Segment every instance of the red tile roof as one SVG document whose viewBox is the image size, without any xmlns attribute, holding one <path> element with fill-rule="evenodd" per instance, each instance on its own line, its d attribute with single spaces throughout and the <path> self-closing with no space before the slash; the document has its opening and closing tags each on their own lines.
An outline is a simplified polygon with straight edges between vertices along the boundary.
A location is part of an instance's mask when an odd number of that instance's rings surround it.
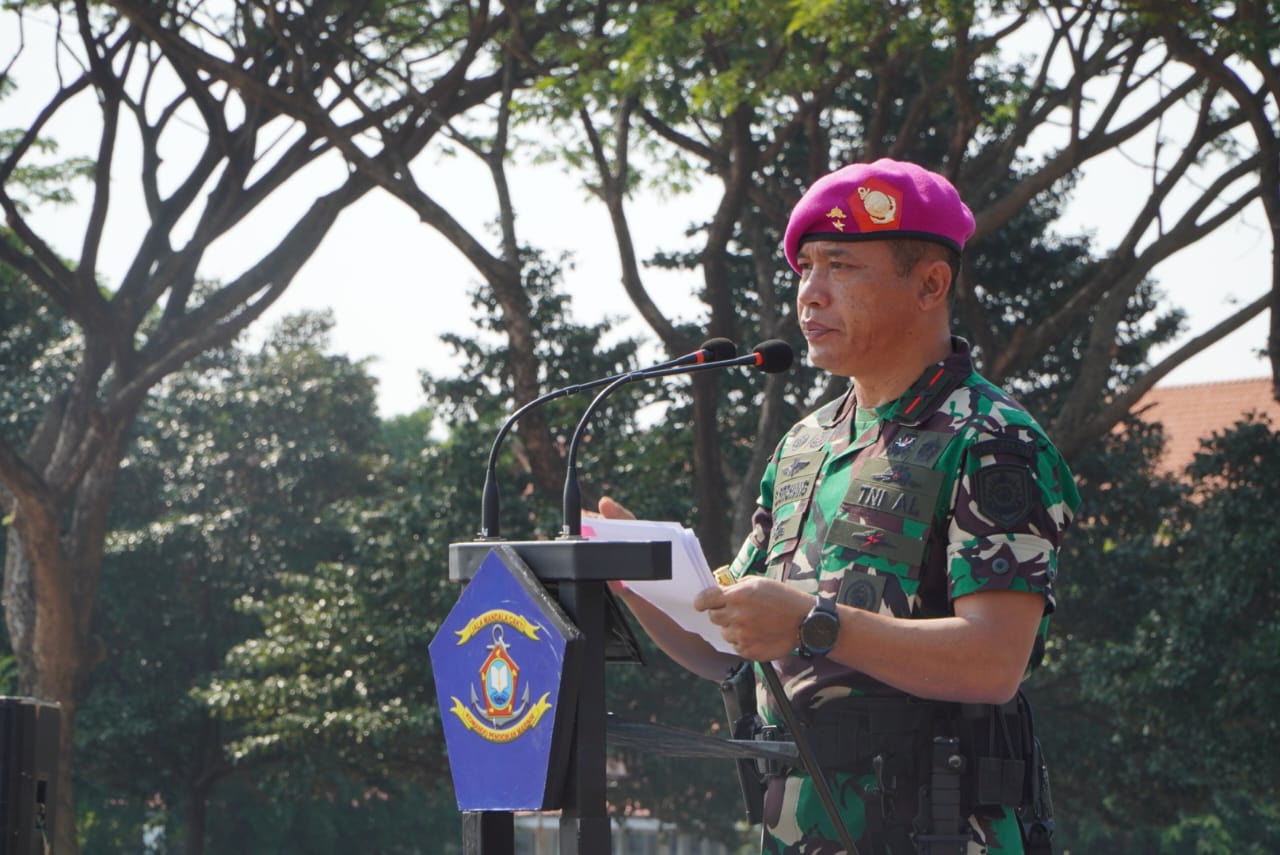
<svg viewBox="0 0 1280 855">
<path fill-rule="evenodd" d="M 1280 404 L 1271 397 L 1271 377 L 1175 386 L 1157 386 L 1147 393 L 1133 408 L 1133 412 L 1148 423 L 1162 422 L 1167 443 L 1159 468 L 1171 474 L 1181 474 L 1200 447 L 1200 440 L 1225 431 L 1251 412 L 1266 414 L 1274 427 L 1280 428 Z"/>
</svg>

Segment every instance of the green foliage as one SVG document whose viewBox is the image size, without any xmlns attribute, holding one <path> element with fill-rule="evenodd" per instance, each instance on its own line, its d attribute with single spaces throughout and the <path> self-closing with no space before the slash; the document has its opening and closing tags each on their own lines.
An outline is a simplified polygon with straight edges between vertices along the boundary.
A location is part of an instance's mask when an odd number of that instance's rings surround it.
<svg viewBox="0 0 1280 855">
<path fill-rule="evenodd" d="M 1280 499 L 1280 438 L 1266 422 L 1249 420 L 1207 442 L 1187 474 L 1199 484 L 1191 500 L 1171 522 L 1170 567 L 1156 601 L 1149 604 L 1126 638 L 1102 651 L 1084 688 L 1086 698 L 1113 704 L 1121 717 L 1133 725 L 1130 744 L 1143 759 L 1139 769 L 1175 780 L 1186 799 L 1145 806 L 1159 819 L 1175 808 L 1188 811 L 1224 794 L 1224 778 L 1247 781 L 1251 791 L 1274 805 L 1280 796 L 1280 774 L 1272 760 L 1280 751 L 1280 738 L 1271 712 L 1280 700 L 1280 601 L 1276 557 L 1280 534 L 1260 510 Z"/>
<path fill-rule="evenodd" d="M 694 517 L 688 406 L 678 384 L 650 384 L 617 393 L 592 421 L 591 439 L 579 460 L 583 480 L 597 494 L 609 493 L 625 502 L 642 518 L 688 520 Z M 453 539 L 478 517 L 481 468 L 498 419 L 515 408 L 505 390 L 486 403 L 473 396 L 478 388 L 504 389 L 506 345 L 456 336 L 450 338 L 470 370 L 462 377 L 430 384 L 450 438 L 430 462 L 438 489 L 449 491 L 445 504 L 456 513 Z M 615 811 L 649 810 L 661 818 L 724 840 L 737 839 L 733 824 L 742 811 L 736 788 L 723 785 L 733 775 L 730 765 L 626 753 L 621 757 L 628 774 L 611 785 L 610 804 Z M 715 688 L 678 667 L 642 637 L 646 666 L 611 666 L 607 675 L 608 706 L 619 715 L 713 732 L 720 728 L 723 711 Z M 556 289 L 558 269 L 534 267 L 544 272 L 526 278 L 542 347 L 550 351 L 540 363 L 546 367 L 548 389 L 614 373 L 634 365 L 634 345 L 626 341 L 611 348 L 603 345 L 609 324 L 582 326 L 568 319 L 566 297 Z M 531 535 L 555 532 L 560 520 L 558 503 L 538 497 L 510 447 L 500 457 L 504 524 Z M 548 419 L 554 425 L 564 425 L 565 438 L 587 404 L 585 397 L 551 402 Z M 477 329 L 499 333 L 503 327 L 497 307 L 480 291 L 475 304 L 486 313 L 477 319 Z M 478 416 L 480 425 L 490 420 L 495 427 L 478 431 L 466 416 Z M 445 610 L 456 595 L 446 590 Z M 448 485 L 464 485 L 461 496 Z"/>
<path fill-rule="evenodd" d="M 453 805 L 434 689 L 424 651 L 459 591 L 445 576 L 448 543 L 469 538 L 478 519 L 483 464 L 499 420 L 514 408 L 506 388 L 506 349 L 499 312 L 485 291 L 476 292 L 478 337 L 453 336 L 450 340 L 463 355 L 464 376 L 429 380 L 442 441 L 428 438 L 429 414 L 419 413 L 384 424 L 383 442 L 394 451 L 378 470 L 379 495 L 346 503 L 341 517 L 351 542 L 343 559 L 274 578 L 274 587 L 240 599 L 240 610 L 262 622 L 261 632 L 235 646 L 226 667 L 200 696 L 224 718 L 238 723 L 243 735 L 230 746 L 240 762 L 307 758 L 318 781 L 359 780 L 373 787 L 406 780 L 425 789 L 432 804 Z M 671 821 L 733 839 L 732 823 L 740 812 L 736 789 L 723 787 L 729 765 L 627 756 L 628 775 L 610 792 L 615 809 L 628 810 L 642 805 Z M 555 288 L 556 268 L 535 265 L 528 281 L 546 358 L 548 388 L 623 370 L 635 361 L 631 343 L 605 344 L 609 324 L 582 326 L 568 318 L 566 298 Z M 608 675 L 611 705 L 621 713 L 706 730 L 717 729 L 722 714 L 716 690 L 676 666 L 647 644 L 649 665 L 643 669 L 617 665 Z M 615 404 L 602 410 L 581 463 L 584 479 L 611 490 L 610 478 L 673 479 L 668 464 L 682 465 L 688 454 L 677 447 L 655 457 L 662 437 L 635 424 L 637 399 L 618 394 Z M 534 492 L 520 462 L 517 435 L 499 457 L 504 531 L 517 538 L 556 530 L 560 506 Z M 552 409 L 551 423 L 571 425 L 588 402 L 573 398 Z M 659 390 L 649 389 L 644 402 L 660 401 Z"/>
<path fill-rule="evenodd" d="M 348 552 L 351 535 L 329 519 L 339 500 L 370 493 L 376 430 L 372 381 L 360 365 L 325 352 L 332 320 L 322 316 L 302 316 L 285 320 L 257 354 L 233 349 L 207 355 L 196 370 L 170 378 L 145 412 L 117 486 L 114 523 L 102 569 L 102 599 L 95 626 L 105 652 L 79 716 L 78 773 L 85 785 L 80 800 L 87 807 L 85 834 L 137 841 L 146 822 L 163 828 L 171 839 L 187 833 L 191 817 L 218 801 L 237 769 L 223 747 L 236 734 L 215 721 L 192 692 L 222 668 L 225 651 L 251 633 L 255 623 L 235 611 L 234 602 L 247 592 L 278 589 L 281 579 Z M 237 786 L 254 787 L 251 776 L 240 775 Z M 282 792 L 285 801 L 310 795 Z"/>
<path fill-rule="evenodd" d="M 1274 62 L 1273 54 L 1280 46 L 1280 36 L 1275 27 L 1275 22 L 1280 19 L 1280 4 L 1273 0 L 1247 0 L 1247 2 L 1225 3 L 1220 0 L 1192 0 L 1179 4 L 1176 13 L 1172 13 L 1164 4 L 1153 3 L 1148 0 L 1139 0 L 1125 4 L 1135 9 L 1141 18 L 1149 22 L 1158 23 L 1173 19 L 1179 28 L 1221 56 L 1238 55 L 1270 67 Z"/>
<path fill-rule="evenodd" d="M 75 180 L 91 178 L 96 164 L 88 158 L 69 158 L 64 160 L 38 163 L 25 163 L 13 169 L 6 183 L 22 193 L 13 200 L 18 210 L 24 214 L 41 205 L 67 204 L 75 200 L 70 186 Z M 26 132 L 20 129 L 0 129 L 0 161 L 4 161 Z M 31 150 L 43 157 L 50 157 L 58 151 L 58 142 L 47 139 L 37 139 L 31 145 Z M 0 76 L 0 84 L 6 81 Z"/>
<path fill-rule="evenodd" d="M 278 594 L 241 600 L 241 608 L 262 622 L 261 636 L 251 637 L 232 649 L 227 659 L 228 674 L 214 679 L 202 696 L 223 718 L 245 720 L 244 735 L 229 747 L 236 760 L 327 757 L 317 773 L 338 771 L 380 787 L 397 778 L 439 786 L 445 767 L 433 687 L 424 664 L 424 652 L 444 611 L 443 564 L 430 561 L 443 545 L 430 530 L 433 521 L 412 491 L 398 484 L 392 496 L 375 507 L 348 510 L 354 544 L 347 562 L 321 564 L 312 571 L 280 577 Z"/>
<path fill-rule="evenodd" d="M 1097 446 L 1071 463 L 1082 498 L 1081 509 L 1064 542 L 1057 585 L 1057 608 L 1052 620 L 1045 663 L 1033 677 L 1030 686 L 1039 731 L 1051 767 L 1054 799 L 1064 848 L 1095 853 L 1097 841 L 1086 845 L 1078 830 L 1096 825 L 1108 829 L 1127 824 L 1128 817 L 1110 810 L 1111 801 L 1121 785 L 1115 770 L 1129 756 L 1118 751 L 1115 728 L 1124 726 L 1107 703 L 1082 699 L 1080 684 L 1088 678 L 1091 651 L 1109 644 L 1133 626 L 1165 570 L 1162 549 L 1154 536 L 1184 491 L 1174 482 L 1157 477 L 1154 466 L 1163 444 L 1163 434 L 1134 420 L 1124 432 L 1111 433 Z M 1144 851 L 1142 846 L 1122 851 Z"/>
<path fill-rule="evenodd" d="M 0 263 L 0 437 L 20 446 L 29 439 L 37 424 L 43 405 L 72 378 L 81 340 L 65 317 L 42 298 L 28 280 L 12 267 Z M 0 228 L 0 240 L 12 242 L 13 238 L 8 230 Z"/>
<path fill-rule="evenodd" d="M 1271 760 L 1278 750 L 1275 726 L 1278 627 L 1274 554 L 1280 543 L 1264 512 L 1280 491 L 1280 438 L 1266 423 L 1249 420 L 1207 442 L 1188 472 L 1194 491 L 1153 475 L 1150 463 L 1159 447 L 1160 434 L 1134 423 L 1126 436 L 1114 435 L 1077 465 L 1088 514 L 1069 536 L 1050 664 L 1037 679 L 1041 726 L 1053 765 L 1056 795 L 1068 844 L 1090 852 L 1269 852 L 1280 842 L 1280 779 Z"/>
</svg>

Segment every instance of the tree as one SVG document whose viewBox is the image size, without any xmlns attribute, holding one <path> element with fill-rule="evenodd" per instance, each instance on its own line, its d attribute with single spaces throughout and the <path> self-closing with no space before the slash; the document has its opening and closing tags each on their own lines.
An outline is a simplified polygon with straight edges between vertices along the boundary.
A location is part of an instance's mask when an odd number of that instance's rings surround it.
<svg viewBox="0 0 1280 855">
<path fill-rule="evenodd" d="M 562 52 L 586 50 L 599 39 L 587 39 L 588 23 L 607 14 L 604 4 L 571 0 L 546 3 L 506 2 L 503 13 L 490 19 L 492 3 L 447 3 L 438 19 L 458 29 L 470 28 L 472 40 L 463 44 L 470 51 L 492 38 L 495 52 L 486 57 L 488 74 L 483 86 L 460 82 L 457 94 L 413 91 L 420 74 L 412 56 L 396 65 L 381 58 L 386 46 L 373 39 L 359 43 L 357 54 L 371 62 L 364 85 L 337 80 L 342 95 L 339 106 L 354 110 L 361 120 L 339 125 L 334 103 L 315 104 L 305 99 L 280 99 L 268 82 L 246 78 L 148 4 L 124 1 L 118 5 L 166 50 L 183 55 L 199 73 L 235 88 L 242 98 L 284 110 L 344 155 L 352 172 L 398 198 L 445 238 L 475 267 L 504 309 L 506 333 L 513 346 L 513 357 L 507 368 L 521 403 L 539 395 L 539 367 L 533 358 L 539 333 L 530 323 L 531 303 L 523 288 L 525 273 L 507 175 L 516 93 L 563 66 Z M 413 159 L 436 134 L 451 148 L 466 150 L 482 162 L 493 184 L 497 246 L 492 248 L 458 221 L 436 198 L 434 186 L 410 167 Z M 530 451 L 528 462 L 540 488 L 549 495 L 560 488 L 558 452 L 542 412 L 534 411 L 522 422 L 521 434 Z M 435 16 L 433 9 L 410 3 L 391 19 L 390 46 L 419 26 L 418 15 Z M 301 51 L 312 35 L 304 29 L 276 32 L 277 38 Z M 492 98 L 482 111 L 441 110 L 438 101 L 451 96 L 475 106 Z M 447 85 L 456 82 L 447 74 L 441 80 Z M 356 144 L 369 137 L 375 138 L 370 145 Z M 406 124 L 399 114 L 407 112 L 411 120 Z"/>
<path fill-rule="evenodd" d="M 1134 172 L 1150 186 L 1150 202 L 1138 207 L 1126 234 L 1073 290 L 1055 289 L 1034 324 L 1012 304 L 1012 314 L 991 304 L 990 295 L 1005 288 L 983 267 L 970 263 L 957 285 L 959 321 L 973 339 L 985 373 L 998 382 L 1022 376 L 1070 330 L 1088 325 L 1049 428 L 1070 457 L 1105 434 L 1158 378 L 1267 307 L 1258 300 L 1156 364 L 1120 380 L 1112 374 L 1114 347 L 1135 325 L 1131 312 L 1154 266 L 1228 221 L 1264 194 L 1263 157 L 1240 137 L 1247 118 L 1220 87 L 1179 62 L 1152 22 L 1112 3 L 968 2 L 938 6 L 844 2 L 793 8 L 766 3 L 669 3 L 640 5 L 606 24 L 612 44 L 607 53 L 582 55 L 574 74 L 561 76 L 545 111 L 563 120 L 577 118 L 582 133 L 564 139 L 565 157 L 603 201 L 616 230 L 625 291 L 661 341 L 674 351 L 687 344 L 686 331 L 664 316 L 647 290 L 626 217 L 626 199 L 643 185 L 680 189 L 696 174 L 710 175 L 722 191 L 710 221 L 691 224 L 704 238 L 694 261 L 701 267 L 708 332 L 735 337 L 745 331 L 744 305 L 760 309 L 759 332 L 797 338 L 775 248 L 790 206 L 805 185 L 836 164 L 885 155 L 922 161 L 950 176 L 977 214 L 976 245 L 999 234 L 1035 198 L 1062 192 L 1085 164 L 1121 146 L 1152 142 L 1153 157 Z M 714 438 L 721 425 L 740 421 L 717 410 L 713 383 L 695 387 L 699 505 L 709 509 L 731 495 L 734 513 L 701 521 L 699 531 L 712 556 L 723 556 L 745 527 L 763 457 L 755 458 L 740 480 L 721 466 Z M 784 399 L 809 404 L 831 391 L 776 382 L 753 405 L 760 418 L 750 418 L 766 450 L 782 426 L 777 410 Z M 751 265 L 745 286 L 728 275 L 735 253 Z M 1162 122 L 1176 108 L 1190 117 L 1181 131 Z M 1023 44 L 1034 49 L 1034 60 L 1014 54 Z"/>
<path fill-rule="evenodd" d="M 0 165 L 0 204 L 15 239 L 0 242 L 0 261 L 21 275 L 21 283 L 75 325 L 80 337 L 72 376 L 45 400 L 37 428 L 0 435 L 0 480 L 6 518 L 5 619 L 21 675 L 21 691 L 62 704 L 57 850 L 76 852 L 70 771 L 77 711 L 104 650 L 92 631 L 112 490 L 137 416 L 154 386 L 202 353 L 229 343 L 281 295 L 343 209 L 376 186 L 367 173 L 333 169 L 332 151 L 352 154 L 375 137 L 383 147 L 368 158 L 388 175 L 408 175 L 408 161 L 433 143 L 442 127 L 526 75 L 495 73 L 490 54 L 506 39 L 530 49 L 557 16 L 519 28 L 516 15 L 462 2 L 423 6 L 364 2 L 285 7 L 245 0 L 216 8 L 198 2 L 94 4 L 81 0 L 66 4 L 18 3 L 2 12 L 5 25 L 22 34 L 43 26 L 59 73 L 44 107 L 6 145 Z M 55 120 L 84 101 L 96 110 L 94 164 L 84 231 L 70 260 L 28 218 L 22 179 L 48 166 L 39 146 Z M 241 273 L 205 291 L 196 288 L 202 266 L 227 237 L 265 226 L 264 203 L 301 184 L 310 199 L 276 231 L 276 245 L 245 261 Z M 123 239 L 107 229 L 124 187 L 133 187 L 145 211 L 131 240 L 134 254 L 117 283 L 104 282 L 99 266 L 107 245 Z M 21 41 L 5 65 L 5 85 L 24 70 Z M 135 163 L 122 162 L 123 138 L 136 136 L 140 153 Z"/>
<path fill-rule="evenodd" d="M 152 805 L 169 844 L 189 853 L 204 852 L 209 801 L 234 777 L 251 790 L 251 770 L 232 763 L 225 746 L 233 738 L 191 694 L 221 670 L 226 652 L 254 630 L 256 622 L 236 612 L 234 603 L 248 592 L 275 588 L 278 575 L 305 570 L 350 551 L 350 535 L 330 520 L 335 503 L 371 492 L 377 422 L 373 384 L 362 366 L 326 353 L 331 318 L 299 315 L 282 323 L 257 354 L 234 348 L 204 356 L 189 370 L 167 378 L 140 417 L 138 434 L 124 460 L 102 574 L 102 595 L 94 626 L 107 651 L 81 712 L 79 776 L 101 797 L 90 809 L 100 817 L 121 804 Z M 227 816 L 214 825 L 235 825 Z"/>
<path fill-rule="evenodd" d="M 1267 422 L 1249 418 L 1207 441 L 1185 473 L 1194 487 L 1182 502 L 1165 502 L 1167 516 L 1157 540 L 1130 535 L 1119 542 L 1124 554 L 1107 561 L 1103 572 L 1142 595 L 1116 597 L 1104 589 L 1094 594 L 1109 612 L 1094 619 L 1115 621 L 1106 633 L 1093 631 L 1073 651 L 1081 677 L 1080 700 L 1098 721 L 1097 755 L 1091 785 L 1109 793 L 1106 810 L 1145 827 L 1178 829 L 1185 838 L 1225 841 L 1196 851 L 1261 852 L 1276 848 L 1275 815 L 1280 799 L 1280 777 L 1267 758 L 1274 756 L 1276 735 L 1263 711 L 1276 704 L 1276 636 L 1280 629 L 1275 588 L 1277 535 L 1258 509 L 1268 507 L 1280 483 L 1280 438 Z M 1147 560 L 1134 560 L 1134 547 L 1148 552 Z M 1150 581 L 1142 581 L 1143 570 L 1151 571 Z"/>
</svg>

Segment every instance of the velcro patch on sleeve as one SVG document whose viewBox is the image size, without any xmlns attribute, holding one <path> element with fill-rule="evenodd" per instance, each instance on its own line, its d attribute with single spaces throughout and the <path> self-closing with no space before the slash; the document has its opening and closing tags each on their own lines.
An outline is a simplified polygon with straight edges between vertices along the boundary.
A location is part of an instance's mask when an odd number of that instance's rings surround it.
<svg viewBox="0 0 1280 855">
<path fill-rule="evenodd" d="M 1029 467 L 1017 464 L 995 464 L 980 468 L 974 477 L 974 489 L 977 508 L 982 515 L 996 524 L 1008 528 L 1015 526 L 1024 521 L 1032 510 L 1033 492 L 1033 480 Z"/>
</svg>

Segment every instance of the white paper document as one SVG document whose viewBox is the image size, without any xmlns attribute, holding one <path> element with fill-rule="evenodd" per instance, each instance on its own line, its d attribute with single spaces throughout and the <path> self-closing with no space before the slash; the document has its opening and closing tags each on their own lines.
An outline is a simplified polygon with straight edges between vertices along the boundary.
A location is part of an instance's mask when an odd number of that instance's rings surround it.
<svg viewBox="0 0 1280 855">
<path fill-rule="evenodd" d="M 695 610 L 692 604 L 697 592 L 717 585 L 695 534 L 679 523 L 637 520 L 618 520 L 593 517 L 581 520 L 582 535 L 590 539 L 625 541 L 669 541 L 672 546 L 672 579 L 656 581 L 626 581 L 627 586 L 668 615 L 682 627 L 703 637 L 717 650 L 733 654 L 735 649 L 722 638 L 720 629 L 711 622 L 706 613 Z"/>
</svg>

